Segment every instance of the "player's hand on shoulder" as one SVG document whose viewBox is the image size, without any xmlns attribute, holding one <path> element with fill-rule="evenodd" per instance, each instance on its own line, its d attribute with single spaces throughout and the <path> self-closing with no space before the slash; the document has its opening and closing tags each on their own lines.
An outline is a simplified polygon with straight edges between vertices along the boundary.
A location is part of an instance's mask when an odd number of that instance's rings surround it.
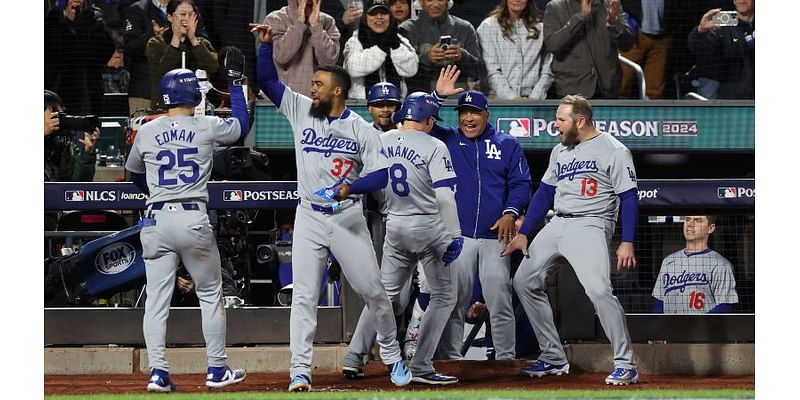
<svg viewBox="0 0 800 400">
<path fill-rule="evenodd" d="M 619 246 L 616 252 L 617 258 L 617 270 L 632 268 L 636 267 L 637 262 L 635 256 L 635 252 L 633 243 L 629 242 L 622 242 Z"/>
</svg>

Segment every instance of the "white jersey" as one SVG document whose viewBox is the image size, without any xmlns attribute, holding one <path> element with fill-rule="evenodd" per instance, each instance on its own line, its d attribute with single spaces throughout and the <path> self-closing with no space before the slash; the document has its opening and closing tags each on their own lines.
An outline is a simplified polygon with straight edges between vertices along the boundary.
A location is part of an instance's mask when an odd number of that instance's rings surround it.
<svg viewBox="0 0 800 400">
<path fill-rule="evenodd" d="M 297 168 L 298 195 L 303 199 L 316 203 L 331 203 L 313 194 L 319 189 L 333 185 L 343 178 L 342 182 L 348 184 L 372 172 L 389 167 L 386 158 L 382 153 L 379 131 L 357 114 L 346 107 L 340 118 L 335 119 L 325 118 L 315 118 L 310 115 L 312 100 L 286 87 L 280 103 L 279 111 L 286 116 L 293 130 Z"/>
<path fill-rule="evenodd" d="M 447 181 L 456 177 L 449 151 L 444 143 L 424 132 L 418 131 L 408 131 L 392 130 L 382 134 L 380 138 L 384 146 L 384 151 L 389 161 L 389 182 L 382 194 L 385 206 L 381 208 L 388 214 L 399 215 L 439 214 L 434 188 L 447 184 Z"/>
<path fill-rule="evenodd" d="M 663 301 L 663 313 L 705 313 L 720 304 L 731 304 L 738 303 L 738 297 L 732 264 L 724 257 L 712 249 L 707 249 L 701 252 L 691 253 L 681 250 L 671 254 L 664 259 L 652 293 L 654 297 Z"/>
<path fill-rule="evenodd" d="M 240 122 L 234 118 L 222 118 L 211 116 L 161 116 L 140 127 L 125 165 L 126 169 L 134 173 L 145 173 L 150 194 L 146 204 L 184 200 L 208 201 L 207 183 L 211 174 L 214 150 L 218 146 L 232 144 L 241 137 Z"/>
<path fill-rule="evenodd" d="M 555 187 L 554 211 L 558 214 L 601 217 L 608 220 L 616 221 L 617 217 L 618 199 L 617 195 L 631 189 L 636 188 L 636 175 L 630 151 L 620 142 L 609 134 L 602 133 L 595 137 L 574 146 L 566 146 L 560 143 L 554 147 L 551 153 L 548 167 L 541 182 Z"/>
</svg>

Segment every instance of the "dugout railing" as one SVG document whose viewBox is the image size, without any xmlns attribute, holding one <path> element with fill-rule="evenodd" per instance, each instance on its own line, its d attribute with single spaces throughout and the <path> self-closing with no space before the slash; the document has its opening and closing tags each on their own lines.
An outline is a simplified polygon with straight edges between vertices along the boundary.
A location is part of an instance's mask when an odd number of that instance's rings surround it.
<svg viewBox="0 0 800 400">
<path fill-rule="evenodd" d="M 678 215 L 679 210 L 724 210 L 728 212 L 753 213 L 755 201 L 754 179 L 726 179 L 722 180 L 639 180 L 641 215 Z M 144 345 L 141 327 L 143 308 L 67 307 L 63 308 L 44 308 L 45 345 L 88 345 L 97 344 Z M 634 342 L 661 340 L 672 342 L 754 342 L 754 314 L 698 315 L 658 315 L 637 313 L 628 315 L 628 325 Z M 132 183 L 45 183 L 45 210 L 138 210 L 144 208 L 144 199 Z M 297 201 L 296 182 L 209 182 L 209 209 L 283 209 L 295 207 Z M 228 344 L 233 345 L 284 344 L 289 342 L 289 307 L 245 307 L 238 309 L 228 309 Z M 553 303 L 560 332 L 564 341 L 588 341 L 605 340 L 590 304 L 580 301 L 586 296 L 566 270 L 559 278 Z M 316 342 L 333 343 L 349 342 L 363 306 L 344 278 L 340 307 L 320 307 Z M 167 342 L 176 345 L 194 345 L 203 343 L 200 325 L 200 314 L 196 308 L 171 308 Z M 231 191 L 266 193 L 270 195 L 242 197 L 234 202 L 225 193 Z M 79 201 L 74 201 L 76 191 L 82 192 Z"/>
</svg>

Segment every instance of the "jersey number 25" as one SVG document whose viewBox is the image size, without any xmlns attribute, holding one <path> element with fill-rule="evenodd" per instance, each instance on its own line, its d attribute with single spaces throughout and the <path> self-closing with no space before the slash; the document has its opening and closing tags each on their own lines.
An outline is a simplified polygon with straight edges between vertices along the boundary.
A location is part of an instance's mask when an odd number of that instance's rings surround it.
<svg viewBox="0 0 800 400">
<path fill-rule="evenodd" d="M 182 148 L 175 151 L 167 149 L 161 151 L 155 156 L 158 161 L 165 159 L 168 161 L 164 164 L 160 165 L 158 172 L 158 180 L 159 186 L 174 186 L 178 184 L 178 178 L 185 184 L 190 184 L 196 182 L 200 175 L 199 170 L 199 166 L 195 161 L 186 159 L 186 155 L 197 154 L 199 148 Z M 183 172 L 178 173 L 176 178 L 169 178 L 166 176 L 168 172 L 174 176 L 172 172 L 177 163 L 177 168 L 183 168 L 187 167 L 191 168 L 191 174 L 188 175 Z"/>
</svg>

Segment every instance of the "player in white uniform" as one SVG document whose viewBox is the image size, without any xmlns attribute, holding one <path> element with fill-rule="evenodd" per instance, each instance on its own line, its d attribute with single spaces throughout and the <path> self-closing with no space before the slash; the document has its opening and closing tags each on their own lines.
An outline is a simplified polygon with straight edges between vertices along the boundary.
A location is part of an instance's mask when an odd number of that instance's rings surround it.
<svg viewBox="0 0 800 400">
<path fill-rule="evenodd" d="M 169 107 L 168 114 L 143 125 L 138 132 L 125 166 L 133 175 L 132 180 L 145 192 L 149 191 L 146 218 L 141 220 L 142 229 L 140 234 L 146 268 L 146 297 L 143 329 L 151 371 L 147 391 L 172 392 L 176 388 L 169 376 L 169 367 L 165 355 L 166 328 L 170 302 L 174 290 L 178 265 L 181 261 L 193 279 L 202 315 L 202 326 L 208 358 L 207 386 L 217 388 L 240 382 L 245 378 L 245 370 L 233 370 L 226 365 L 226 320 L 221 287 L 221 260 L 214 233 L 206 212 L 208 198 L 207 185 L 211 172 L 214 150 L 220 146 L 232 144 L 248 133 L 249 122 L 245 99 L 240 83 L 244 61 L 240 52 L 231 50 L 226 58 L 226 68 L 229 72 L 232 114 L 233 118 L 221 118 L 210 116 L 194 116 L 194 108 L 200 103 L 201 94 L 195 73 L 186 69 L 173 69 L 161 78 L 160 91 L 162 102 Z"/>
<path fill-rule="evenodd" d="M 521 373 L 531 376 L 560 375 L 569 371 L 568 361 L 553 321 L 552 310 L 547 297 L 545 280 L 548 272 L 559 264 L 551 262 L 562 256 L 571 265 L 595 309 L 605 333 L 611 342 L 615 369 L 604 381 L 608 384 L 630 384 L 638 382 L 639 377 L 634 360 L 632 345 L 626 324 L 625 313 L 613 292 L 610 276 L 609 244 L 615 228 L 618 209 L 622 210 L 622 242 L 617 250 L 617 269 L 635 267 L 634 240 L 638 214 L 638 201 L 635 171 L 630 151 L 611 135 L 598 132 L 593 125 L 591 104 L 581 95 L 569 95 L 561 100 L 556 116 L 556 127 L 560 133 L 560 143 L 553 148 L 548 167 L 529 206 L 526 219 L 513 240 L 501 254 L 505 256 L 516 250 L 522 250 L 525 256 L 513 280 L 513 285 L 528 316 L 539 342 L 541 353 L 536 362 L 522 369 Z M 552 206 L 556 215 L 535 237 L 528 252 L 528 236 Z"/>
<path fill-rule="evenodd" d="M 350 76 L 339 66 L 320 66 L 312 77 L 311 98 L 298 94 L 278 80 L 272 54 L 272 30 L 270 26 L 253 24 L 253 31 L 257 31 L 262 43 L 258 57 L 257 72 L 261 88 L 291 124 L 294 133 L 300 203 L 296 211 L 292 249 L 293 284 L 290 324 L 290 348 L 292 353 L 289 391 L 310 391 L 313 340 L 316 328 L 321 276 L 329 251 L 336 257 L 350 285 L 364 300 L 373 315 L 382 359 L 390 368 L 390 378 L 398 386 L 409 384 L 412 375 L 402 358 L 396 338 L 396 326 L 392 306 L 380 280 L 380 273 L 360 202 L 361 195 L 385 187 L 388 181 L 388 160 L 383 152 L 379 136 L 374 127 L 344 105 L 350 85 Z"/>
<path fill-rule="evenodd" d="M 438 118 L 439 103 L 431 96 L 420 91 L 409 95 L 393 118 L 395 123 L 402 122 L 402 128 L 381 134 L 381 140 L 391 165 L 389 169 L 390 183 L 383 193 L 387 215 L 386 234 L 381 271 L 381 280 L 398 314 L 407 307 L 408 296 L 403 293 L 418 261 L 422 263 L 431 293 L 430 304 L 420 327 L 420 342 L 410 366 L 414 382 L 439 385 L 458 383 L 457 378 L 436 373 L 433 367 L 432 358 L 445 324 L 456 302 L 457 271 L 448 265 L 460 254 L 463 243 L 452 186 L 456 177 L 448 149 L 445 145 L 428 134 Z M 371 349 L 375 336 L 371 313 L 366 307 L 362 313 L 345 359 L 343 371 L 353 376 L 363 376 L 363 359 Z"/>
<path fill-rule="evenodd" d="M 715 216 L 701 215 L 699 216 L 686 216 L 684 220 L 683 232 L 686 242 L 685 248 L 669 255 L 663 261 L 652 294 L 657 299 L 653 312 L 664 313 L 721 313 L 733 311 L 732 304 L 738 303 L 738 297 L 732 264 L 722 255 L 708 247 L 709 236 L 716 230 Z"/>
</svg>

